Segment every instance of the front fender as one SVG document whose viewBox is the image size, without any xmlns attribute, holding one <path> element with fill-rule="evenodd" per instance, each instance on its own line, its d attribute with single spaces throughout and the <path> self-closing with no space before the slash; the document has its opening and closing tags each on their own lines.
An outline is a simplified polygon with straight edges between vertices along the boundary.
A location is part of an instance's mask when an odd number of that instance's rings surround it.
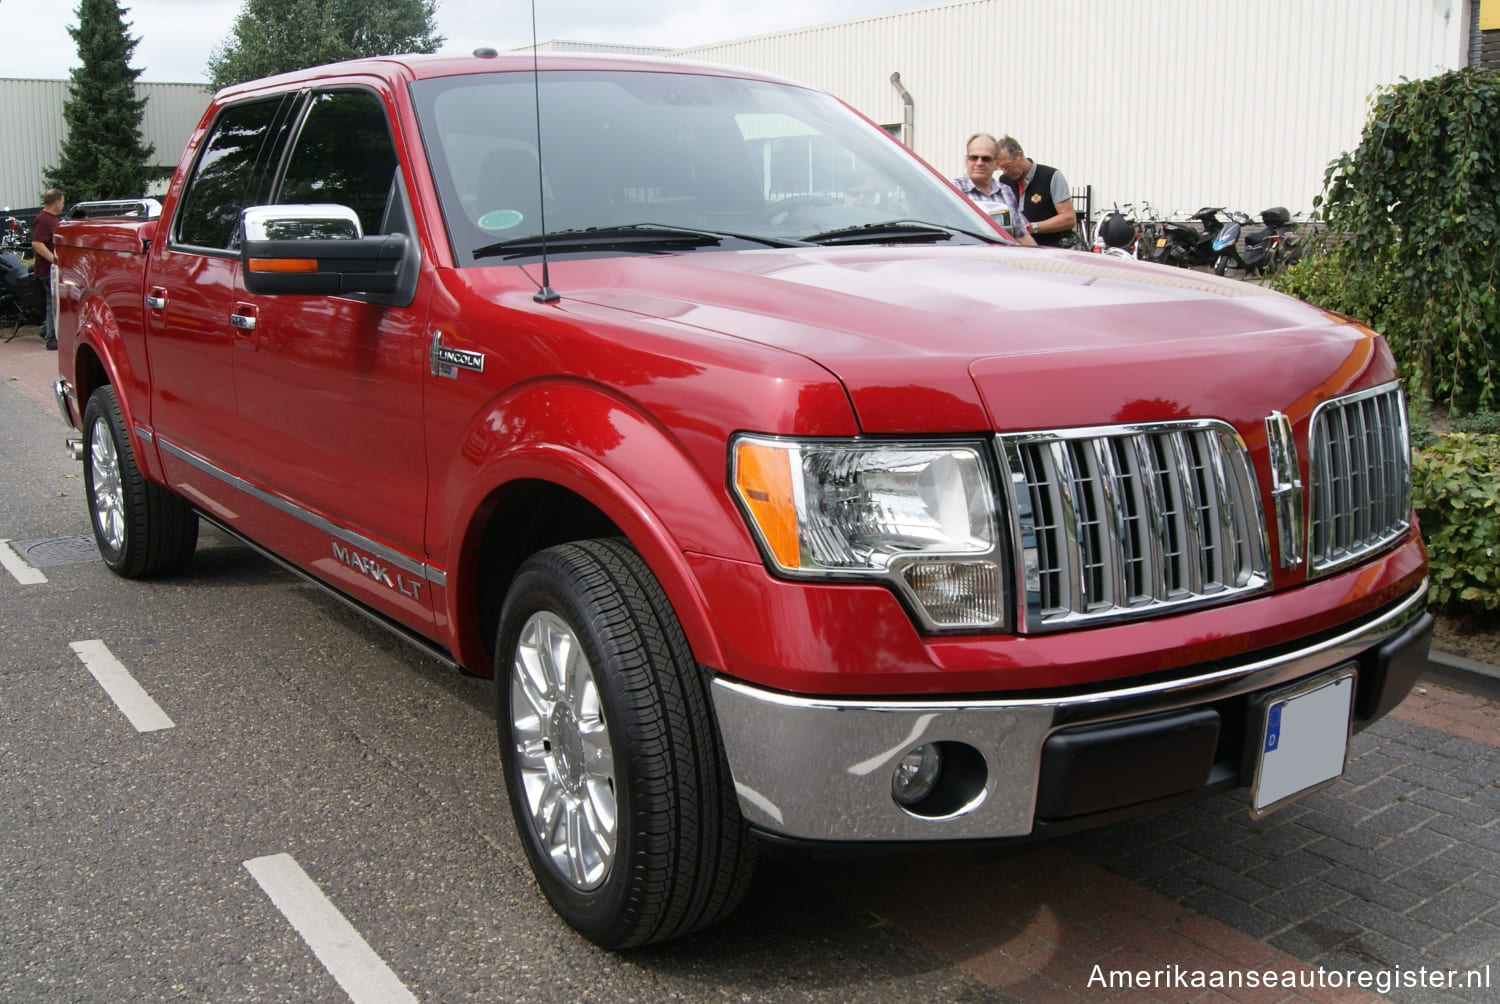
<svg viewBox="0 0 1500 1004">
<path fill-rule="evenodd" d="M 698 552 L 759 563 L 758 550 L 725 487 L 725 470 L 704 472 L 671 431 L 600 386 L 567 380 L 526 385 L 488 409 L 459 443 L 435 501 L 433 531 L 440 536 L 431 549 L 433 554 L 448 554 L 446 611 L 460 663 L 472 667 L 483 665 L 487 656 L 473 612 L 480 578 L 480 545 L 495 498 L 509 485 L 528 480 L 551 483 L 583 499 L 610 520 L 640 552 L 667 593 L 700 664 L 725 665 L 711 613 L 684 554 Z"/>
</svg>

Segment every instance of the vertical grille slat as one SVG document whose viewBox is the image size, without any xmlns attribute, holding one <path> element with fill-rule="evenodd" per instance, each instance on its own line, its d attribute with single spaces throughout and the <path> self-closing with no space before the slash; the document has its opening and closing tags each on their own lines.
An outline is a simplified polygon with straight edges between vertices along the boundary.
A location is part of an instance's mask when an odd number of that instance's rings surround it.
<svg viewBox="0 0 1500 1004">
<path fill-rule="evenodd" d="M 1311 501 L 1312 525 L 1309 530 L 1309 570 L 1315 574 L 1341 567 L 1389 544 L 1410 529 L 1409 442 L 1405 412 L 1398 387 L 1392 384 L 1322 404 L 1314 413 L 1311 425 Z"/>
<path fill-rule="evenodd" d="M 1159 527 L 1163 548 L 1164 600 L 1183 593 L 1188 587 L 1189 578 L 1186 568 L 1187 543 L 1184 539 L 1185 511 L 1182 481 L 1173 475 L 1178 469 L 1172 438 L 1165 436 L 1151 437 L 1152 476 L 1162 503 Z"/>
<path fill-rule="evenodd" d="M 1076 481 L 1070 457 L 1064 443 L 1054 443 L 1050 451 L 1053 470 L 1056 476 L 1055 496 L 1059 503 L 1056 520 L 1059 527 L 1057 536 L 1058 556 L 1061 562 L 1061 585 L 1060 608 L 1070 610 L 1080 610 L 1084 601 L 1082 597 L 1083 587 L 1081 571 L 1083 562 L 1079 544 L 1078 519 L 1078 506 L 1076 496 Z"/>
<path fill-rule="evenodd" d="M 1074 623 L 1205 601 L 1268 587 L 1265 525 L 1255 480 L 1243 440 L 1222 422 L 1182 422 L 1151 426 L 1000 437 L 1000 446 L 1018 495 L 1016 537 L 1025 573 L 1027 595 L 1024 622 L 1028 630 L 1044 630 Z"/>
</svg>

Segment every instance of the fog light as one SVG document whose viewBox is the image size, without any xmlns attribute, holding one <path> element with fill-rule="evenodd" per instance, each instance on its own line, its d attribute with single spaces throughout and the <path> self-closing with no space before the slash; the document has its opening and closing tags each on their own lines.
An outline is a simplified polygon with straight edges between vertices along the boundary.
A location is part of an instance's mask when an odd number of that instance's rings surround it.
<svg viewBox="0 0 1500 1004">
<path fill-rule="evenodd" d="M 892 782 L 893 797 L 903 806 L 912 806 L 922 801 L 932 792 L 938 780 L 942 766 L 942 755 L 937 745 L 925 744 L 906 753 L 899 761 L 893 773 Z"/>
</svg>

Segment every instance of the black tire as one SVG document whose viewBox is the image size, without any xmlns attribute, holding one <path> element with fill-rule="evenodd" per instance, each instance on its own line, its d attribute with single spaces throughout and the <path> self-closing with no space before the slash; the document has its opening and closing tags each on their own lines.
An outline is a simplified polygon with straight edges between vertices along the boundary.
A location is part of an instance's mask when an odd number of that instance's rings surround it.
<svg viewBox="0 0 1500 1004">
<path fill-rule="evenodd" d="M 1224 276 L 1228 263 L 1228 256 L 1220 254 L 1215 262 L 1213 269 L 1215 275 Z"/>
<path fill-rule="evenodd" d="M 753 874 L 757 848 L 741 815 L 711 707 L 707 681 L 659 584 L 639 554 L 624 540 L 589 540 L 551 548 L 531 556 L 517 572 L 501 612 L 496 646 L 495 705 L 504 773 L 515 824 L 538 884 L 557 913 L 584 937 L 607 949 L 669 941 L 728 915 L 740 902 Z"/>
<path fill-rule="evenodd" d="M 196 547 L 199 526 L 198 515 L 185 500 L 166 489 L 145 479 L 139 470 L 113 387 L 106 385 L 91 394 L 83 416 L 84 482 L 95 540 L 106 566 L 123 577 L 134 578 L 166 573 L 180 569 L 190 561 Z"/>
</svg>

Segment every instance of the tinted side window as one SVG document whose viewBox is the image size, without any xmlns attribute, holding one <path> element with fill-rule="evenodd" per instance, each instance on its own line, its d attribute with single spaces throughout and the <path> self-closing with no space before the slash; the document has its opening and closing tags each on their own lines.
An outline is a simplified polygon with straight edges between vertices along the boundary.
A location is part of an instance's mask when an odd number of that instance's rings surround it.
<svg viewBox="0 0 1500 1004">
<path fill-rule="evenodd" d="M 233 250 L 237 247 L 239 218 L 257 174 L 258 165 L 266 154 L 273 123 L 284 99 L 278 97 L 225 108 L 218 118 L 199 158 L 177 216 L 176 239 L 178 243 L 213 249 Z"/>
<path fill-rule="evenodd" d="M 383 233 L 383 220 L 397 165 L 394 146 L 381 104 L 374 94 L 363 91 L 337 91 L 314 95 L 287 163 L 276 202 L 281 204 L 300 203 L 334 203 L 348 206 L 358 214 L 365 234 Z"/>
</svg>

